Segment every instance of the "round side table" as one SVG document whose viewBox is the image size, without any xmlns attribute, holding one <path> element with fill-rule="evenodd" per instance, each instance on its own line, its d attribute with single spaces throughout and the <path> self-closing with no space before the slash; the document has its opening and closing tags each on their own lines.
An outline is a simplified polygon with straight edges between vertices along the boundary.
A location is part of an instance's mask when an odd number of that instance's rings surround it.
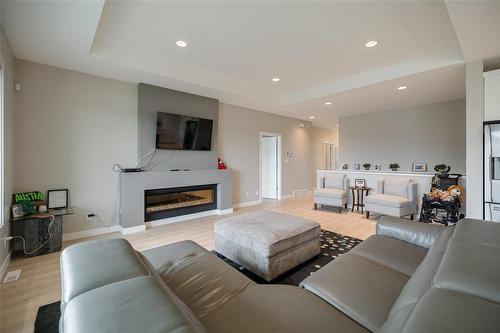
<svg viewBox="0 0 500 333">
<path fill-rule="evenodd" d="M 358 187 L 352 186 L 350 187 L 352 194 L 352 200 L 353 200 L 351 212 L 353 212 L 355 207 L 357 212 L 361 207 L 361 212 L 363 215 L 364 209 L 364 197 L 366 194 L 366 197 L 371 189 L 370 187 Z"/>
</svg>

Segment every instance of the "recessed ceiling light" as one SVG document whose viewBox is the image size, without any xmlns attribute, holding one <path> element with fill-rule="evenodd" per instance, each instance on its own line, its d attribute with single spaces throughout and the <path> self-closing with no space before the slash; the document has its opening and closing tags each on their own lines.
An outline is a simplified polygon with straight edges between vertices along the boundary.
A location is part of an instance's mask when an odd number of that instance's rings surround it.
<svg viewBox="0 0 500 333">
<path fill-rule="evenodd" d="M 276 77 L 272 78 L 272 81 L 275 82 L 279 82 L 280 80 L 280 78 Z"/>
<path fill-rule="evenodd" d="M 187 47 L 188 43 L 187 42 L 182 40 L 178 40 L 177 42 L 176 40 L 176 45 L 183 48 L 186 47 Z"/>
<path fill-rule="evenodd" d="M 317 117 L 313 116 L 309 116 L 309 119 L 315 119 Z"/>
<path fill-rule="evenodd" d="M 331 105 L 333 103 L 331 102 L 326 102 L 323 104 L 327 105 Z"/>
<path fill-rule="evenodd" d="M 370 41 L 366 43 L 365 42 L 365 47 L 370 48 L 375 46 L 378 45 L 378 41 L 374 40 Z"/>
<path fill-rule="evenodd" d="M 408 88 L 407 86 L 401 86 L 396 89 L 400 90 L 404 90 Z"/>
</svg>

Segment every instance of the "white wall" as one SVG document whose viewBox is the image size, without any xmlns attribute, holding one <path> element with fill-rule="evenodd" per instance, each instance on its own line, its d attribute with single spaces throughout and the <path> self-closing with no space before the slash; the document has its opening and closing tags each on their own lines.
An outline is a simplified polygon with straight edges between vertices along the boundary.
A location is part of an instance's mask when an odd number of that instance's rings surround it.
<svg viewBox="0 0 500 333">
<path fill-rule="evenodd" d="M 437 164 L 443 163 L 452 166 L 452 172 L 465 174 L 466 137 L 465 112 L 465 100 L 460 100 L 423 105 L 414 107 L 359 115 L 339 118 L 339 165 L 348 164 L 349 169 L 353 169 L 353 164 L 360 163 L 381 164 L 382 170 L 389 170 L 389 164 L 395 162 L 399 163 L 401 171 L 410 171 L 414 162 L 421 163 L 427 163 L 429 171 L 433 172 L 433 167 Z"/>
<path fill-rule="evenodd" d="M 311 178 L 312 163 L 311 142 L 311 132 L 310 123 L 304 121 L 226 104 L 220 102 L 219 109 L 219 151 L 222 159 L 227 162 L 229 166 L 233 171 L 233 204 L 259 200 L 259 161 L 260 131 L 277 133 L 282 135 L 282 153 L 280 157 L 282 162 L 282 196 L 291 195 L 293 191 L 305 189 L 310 190 L 312 185 Z M 285 152 L 292 152 L 294 156 L 286 160 Z M 300 128 L 301 123 L 308 126 Z"/>
<path fill-rule="evenodd" d="M 467 213 L 467 217 L 483 219 L 483 130 L 484 108 L 483 66 L 483 61 L 466 64 L 466 166 L 467 178 L 466 182 L 467 188 L 466 199 Z"/>
<path fill-rule="evenodd" d="M 50 189 L 69 188 L 70 205 L 78 208 L 75 215 L 64 218 L 63 232 L 68 233 L 99 227 L 97 223 L 85 222 L 85 212 L 97 213 L 106 225 L 111 222 L 114 207 L 116 180 L 117 175 L 111 170 L 114 163 L 130 166 L 135 164 L 137 153 L 137 85 L 130 84 L 39 64 L 17 60 L 16 65 L 16 77 L 23 87 L 22 91 L 16 94 L 16 160 L 15 192 L 39 190 L 45 193 Z"/>
<path fill-rule="evenodd" d="M 23 90 L 16 94 L 16 111 L 18 115 L 15 125 L 15 160 L 17 171 L 14 180 L 14 192 L 37 190 L 45 192 L 49 189 L 68 188 L 70 192 L 70 204 L 78 208 L 76 215 L 64 219 L 64 234 L 102 227 L 98 224 L 85 222 L 85 213 L 90 212 L 98 214 L 106 225 L 111 222 L 115 197 L 116 174 L 111 171 L 113 163 L 134 166 L 138 152 L 138 115 L 137 108 L 138 102 L 137 85 L 130 84 L 26 61 L 16 60 L 16 80 L 23 85 Z M 259 139 L 261 130 L 282 134 L 282 195 L 290 195 L 296 190 L 310 189 L 313 184 L 311 174 L 313 170 L 311 143 L 313 130 L 308 122 L 220 103 L 219 108 L 219 154 L 233 170 L 233 204 L 259 200 Z M 294 156 L 285 161 L 284 152 L 292 152 Z"/>
<path fill-rule="evenodd" d="M 13 190 L 13 181 L 15 173 L 14 154 L 14 146 L 15 142 L 14 138 L 15 104 L 15 94 L 13 89 L 15 73 L 15 66 L 10 47 L 2 31 L 0 29 L 0 60 L 3 64 L 4 76 L 3 88 L 4 106 L 4 126 L 3 130 L 4 146 L 4 186 L 3 190 L 4 196 L 4 224 L 0 230 L 0 267 L 7 257 L 9 252 L 8 243 L 4 246 L 3 238 L 10 235 L 9 221 L 11 201 Z"/>
</svg>

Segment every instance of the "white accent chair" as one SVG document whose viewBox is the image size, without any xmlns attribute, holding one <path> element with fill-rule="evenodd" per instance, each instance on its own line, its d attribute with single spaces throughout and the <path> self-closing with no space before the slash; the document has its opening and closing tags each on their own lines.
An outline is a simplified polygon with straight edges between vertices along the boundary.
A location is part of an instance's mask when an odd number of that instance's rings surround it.
<svg viewBox="0 0 500 333">
<path fill-rule="evenodd" d="M 409 179 L 385 179 L 378 181 L 377 193 L 368 196 L 364 199 L 366 214 L 366 218 L 369 218 L 370 213 L 399 217 L 408 216 L 413 220 L 414 216 L 417 212 L 417 183 Z"/>
<path fill-rule="evenodd" d="M 347 208 L 347 196 L 349 184 L 348 178 L 343 174 L 329 174 L 320 180 L 321 187 L 316 189 L 313 193 L 314 210 L 318 209 L 317 208 L 318 204 L 323 205 L 330 206 L 339 207 L 341 212 L 343 207 Z"/>
</svg>

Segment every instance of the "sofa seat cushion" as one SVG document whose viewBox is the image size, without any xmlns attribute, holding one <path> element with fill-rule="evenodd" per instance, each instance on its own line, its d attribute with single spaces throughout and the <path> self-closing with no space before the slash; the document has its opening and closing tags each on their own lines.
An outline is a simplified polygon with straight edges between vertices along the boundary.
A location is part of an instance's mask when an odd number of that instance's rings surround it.
<svg viewBox="0 0 500 333">
<path fill-rule="evenodd" d="M 363 333 L 367 332 L 364 328 L 319 298 L 305 290 L 296 287 L 283 285 L 258 285 L 249 288 L 226 304 L 217 311 L 201 319 L 208 332 L 225 333 L 231 333 L 235 332 L 242 333 L 297 333 L 312 332 L 319 333 L 324 332 Z"/>
<path fill-rule="evenodd" d="M 463 333 L 475 332 L 488 333 L 493 333 L 500 332 L 500 304 L 467 294 L 445 289 L 435 288 L 430 288 L 422 297 L 418 302 L 405 324 L 404 329 L 400 332 L 407 333 L 419 333 L 423 332 L 438 333 L 444 332 Z"/>
<path fill-rule="evenodd" d="M 409 278 L 408 275 L 399 272 L 358 255 L 351 253 L 346 253 L 317 271 L 303 281 L 301 286 L 320 297 L 351 318 L 369 330 L 374 332 L 379 330 L 384 323 L 395 301 Z"/>
<path fill-rule="evenodd" d="M 256 284 L 233 268 L 197 244 L 191 241 L 182 241 L 141 252 L 157 271 L 167 286 L 174 292 L 177 297 L 183 301 L 199 319 L 212 312 L 229 301 L 247 288 Z"/>
<path fill-rule="evenodd" d="M 320 188 L 315 190 L 313 195 L 317 197 L 329 198 L 338 199 L 346 198 L 347 196 L 346 192 L 344 190 L 335 188 Z"/>
<path fill-rule="evenodd" d="M 134 278 L 117 282 L 103 287 L 88 291 L 74 298 L 67 304 L 63 313 L 63 328 L 65 332 L 114 332 L 133 333 L 145 331 L 160 333 L 164 332 L 187 333 L 205 331 L 200 324 L 196 325 L 177 307 L 176 303 L 163 292 L 162 287 L 154 278 L 147 276 Z"/>
<path fill-rule="evenodd" d="M 271 257 L 279 253 L 311 240 L 319 238 L 321 229 L 319 223 L 298 217 L 270 211 L 259 211 L 228 218 L 215 223 L 214 228 L 214 233 L 222 237 L 233 241 L 243 248 L 249 249 L 263 257 Z"/>
<path fill-rule="evenodd" d="M 411 276 L 422 261 L 427 253 L 427 249 L 390 237 L 378 235 L 372 235 L 349 252 L 358 255 L 399 272 Z"/>
<path fill-rule="evenodd" d="M 385 194 L 374 194 L 367 196 L 364 200 L 365 204 L 373 204 L 390 207 L 399 208 L 410 206 L 412 204 L 410 200 L 405 197 L 395 195 Z"/>
</svg>

